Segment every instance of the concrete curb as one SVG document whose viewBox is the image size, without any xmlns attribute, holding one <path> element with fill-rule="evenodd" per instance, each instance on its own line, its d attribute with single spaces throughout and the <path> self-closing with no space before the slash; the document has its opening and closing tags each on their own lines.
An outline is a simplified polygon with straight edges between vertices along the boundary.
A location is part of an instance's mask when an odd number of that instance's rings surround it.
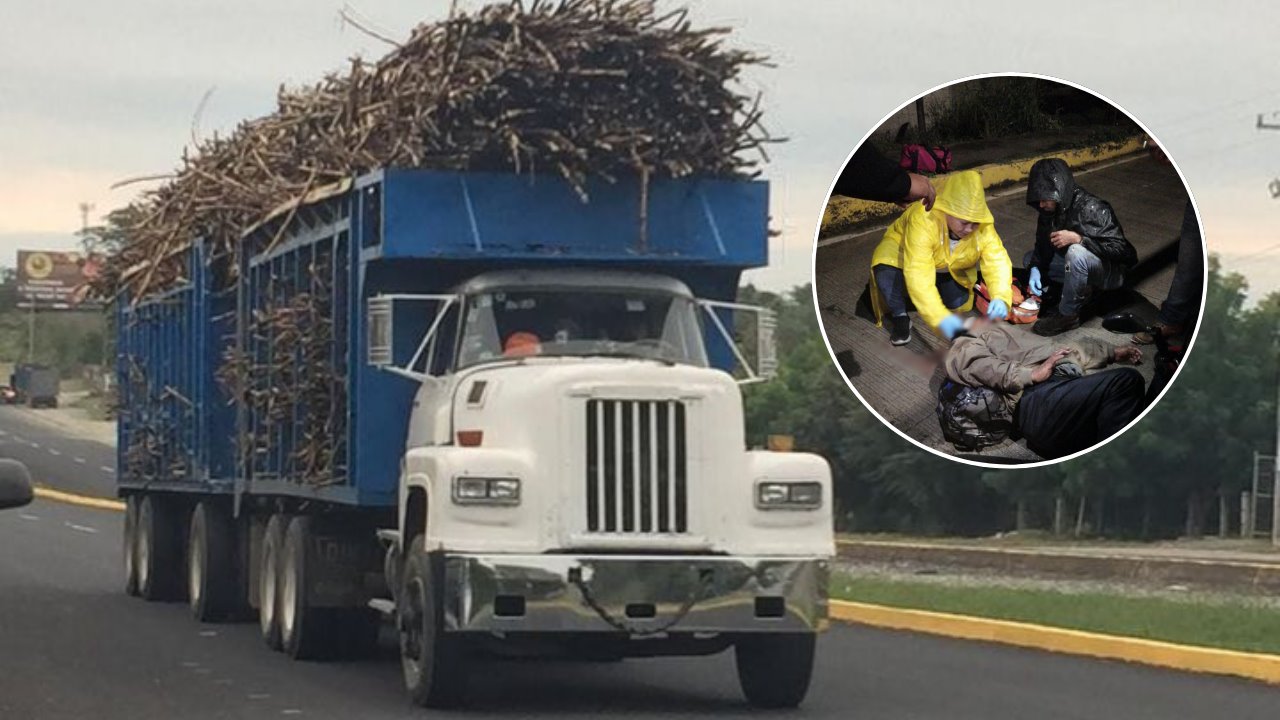
<svg viewBox="0 0 1280 720">
<path fill-rule="evenodd" d="M 38 486 L 33 489 L 35 497 L 56 502 L 98 509 L 116 511 L 125 511 L 125 505 L 123 501 L 80 495 L 56 490 L 42 486 Z"/>
<path fill-rule="evenodd" d="M 1070 149 L 999 163 L 993 163 L 965 169 L 978 171 L 982 177 L 984 188 L 988 189 L 1006 184 L 1024 181 L 1028 176 L 1031 166 L 1041 159 L 1057 157 L 1065 160 L 1070 167 L 1076 168 L 1116 158 L 1141 150 L 1143 143 L 1141 136 L 1082 148 Z M 824 211 L 820 234 L 825 233 L 838 217 L 841 225 L 852 225 L 902 212 L 896 205 L 842 197 L 833 197 L 828 203 Z M 934 176 L 935 181 L 945 178 L 950 174 Z"/>
<path fill-rule="evenodd" d="M 1280 558 L 1274 563 L 1222 559 L 1168 558 L 1101 553 L 1074 553 L 1069 550 L 1032 551 L 1014 548 L 980 548 L 931 543 L 916 543 L 837 539 L 838 556 L 845 559 L 884 563 L 908 562 L 994 570 L 1001 572 L 1043 573 L 1064 577 L 1091 579 L 1121 579 L 1168 584 L 1187 583 L 1223 587 L 1234 587 L 1280 591 Z"/>
<path fill-rule="evenodd" d="M 1059 653 L 1122 661 L 1189 672 L 1242 677 L 1280 686 L 1280 656 L 1180 645 L 1158 641 L 1042 626 L 1026 623 L 897 608 L 839 600 L 830 600 L 831 619 L 890 629 L 911 631 L 962 639 L 996 643 Z"/>
</svg>

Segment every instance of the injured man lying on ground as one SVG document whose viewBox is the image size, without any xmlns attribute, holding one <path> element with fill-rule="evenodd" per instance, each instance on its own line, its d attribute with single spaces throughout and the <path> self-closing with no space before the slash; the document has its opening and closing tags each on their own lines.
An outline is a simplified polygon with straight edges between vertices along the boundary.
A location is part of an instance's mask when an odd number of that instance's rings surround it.
<svg viewBox="0 0 1280 720">
<path fill-rule="evenodd" d="M 1139 364 L 1143 352 L 1130 344 L 1114 345 L 1088 337 L 1069 341 L 1046 339 L 1018 327 L 981 318 L 969 318 L 965 332 L 955 337 L 942 360 L 946 378 L 939 393 L 938 413 L 944 436 L 962 450 L 974 450 L 1003 441 L 1006 437 L 1025 438 L 1029 449 L 1047 459 L 1059 458 L 1089 448 L 1122 430 L 1144 410 L 1144 380 L 1140 373 L 1129 367 L 1089 373 L 1112 363 Z"/>
</svg>

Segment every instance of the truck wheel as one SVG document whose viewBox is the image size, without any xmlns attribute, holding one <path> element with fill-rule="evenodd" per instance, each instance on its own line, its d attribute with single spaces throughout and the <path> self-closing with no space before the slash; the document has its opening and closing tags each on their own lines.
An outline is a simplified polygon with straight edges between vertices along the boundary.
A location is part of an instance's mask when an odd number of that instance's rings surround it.
<svg viewBox="0 0 1280 720">
<path fill-rule="evenodd" d="M 203 622 L 217 622 L 227 619 L 234 607 L 237 584 L 235 556 L 235 528 L 233 520 L 225 509 L 214 503 L 200 502 L 193 513 L 189 532 L 187 567 L 189 605 L 196 620 Z"/>
<path fill-rule="evenodd" d="M 266 644 L 273 650 L 282 650 L 279 620 L 279 600 L 280 558 L 283 550 L 285 526 L 288 522 L 288 517 L 280 514 L 273 514 L 268 521 L 264 533 L 261 560 L 259 566 L 259 588 L 258 607 L 261 636 Z"/>
<path fill-rule="evenodd" d="M 137 581 L 139 594 L 148 601 L 173 601 L 182 599 L 182 563 L 183 559 L 181 525 L 177 503 L 166 501 L 154 495 L 147 495 L 142 500 L 139 508 L 136 530 L 136 555 Z"/>
<path fill-rule="evenodd" d="M 284 650 L 295 659 L 316 659 L 328 656 L 332 646 L 329 641 L 337 640 L 330 622 L 337 613 L 325 609 L 310 607 L 308 602 L 309 586 L 308 567 L 312 541 L 311 518 L 304 516 L 295 516 L 289 521 L 280 558 L 279 589 L 279 619 L 281 642 Z"/>
<path fill-rule="evenodd" d="M 431 708 L 446 708 L 460 705 L 465 695 L 467 675 L 465 653 L 459 639 L 444 632 L 442 600 L 443 570 L 426 551 L 422 543 L 415 538 L 408 553 L 402 575 L 401 589 L 397 596 L 397 620 L 402 667 L 409 696 L 416 705 Z"/>
<path fill-rule="evenodd" d="M 137 532 L 139 508 L 137 496 L 129 496 L 126 500 L 122 549 L 126 595 L 139 596 L 137 561 Z"/>
<path fill-rule="evenodd" d="M 763 708 L 794 708 L 803 701 L 810 683 L 817 636 L 813 633 L 764 634 L 742 637 L 735 645 L 736 665 L 742 691 L 752 705 Z"/>
</svg>

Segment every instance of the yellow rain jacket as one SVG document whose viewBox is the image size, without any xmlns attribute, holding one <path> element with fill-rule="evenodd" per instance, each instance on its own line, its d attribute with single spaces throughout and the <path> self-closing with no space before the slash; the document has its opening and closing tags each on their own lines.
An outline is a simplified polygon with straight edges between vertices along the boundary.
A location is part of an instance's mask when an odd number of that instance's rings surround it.
<svg viewBox="0 0 1280 720">
<path fill-rule="evenodd" d="M 980 265 L 992 299 L 1000 299 L 1012 308 L 1012 265 L 1008 254 L 994 227 L 994 219 L 987 206 L 981 178 L 976 171 L 962 171 L 949 176 L 938 191 L 932 210 L 926 211 L 921 203 L 913 203 L 886 231 L 872 258 L 871 267 L 882 264 L 902 269 L 910 299 L 924 320 L 935 329 L 949 313 L 936 287 L 936 273 L 946 270 L 962 287 L 970 290 L 969 299 L 957 312 L 969 311 L 973 305 L 972 287 L 976 284 Z M 952 250 L 944 214 L 981 224 Z M 886 302 L 876 286 L 873 273 L 871 298 L 878 326 L 882 323 Z"/>
</svg>

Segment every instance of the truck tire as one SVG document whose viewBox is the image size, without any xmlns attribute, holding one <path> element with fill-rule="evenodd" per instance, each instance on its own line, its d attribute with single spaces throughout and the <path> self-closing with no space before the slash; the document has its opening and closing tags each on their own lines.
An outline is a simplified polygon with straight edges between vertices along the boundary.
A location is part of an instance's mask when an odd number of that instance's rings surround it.
<svg viewBox="0 0 1280 720">
<path fill-rule="evenodd" d="M 788 633 L 751 635 L 740 638 L 735 645 L 736 664 L 740 685 L 745 696 L 752 705 L 762 708 L 794 708 L 802 702 L 808 690 L 812 673 L 816 642 L 816 633 Z"/>
<path fill-rule="evenodd" d="M 142 498 L 139 509 L 136 530 L 136 555 L 137 581 L 139 594 L 148 601 L 177 601 L 182 599 L 183 587 L 183 554 L 180 511 L 177 503 L 154 495 L 147 495 Z"/>
<path fill-rule="evenodd" d="M 312 522 L 309 516 L 296 516 L 291 519 L 285 532 L 283 551 L 280 557 L 279 588 L 279 623 L 282 648 L 293 658 L 301 660 L 318 659 L 330 656 L 333 647 L 339 639 L 332 624 L 339 613 L 324 608 L 314 608 L 309 605 L 309 566 L 312 543 Z"/>
<path fill-rule="evenodd" d="M 213 502 L 200 502 L 193 513 L 188 538 L 187 571 L 187 590 L 189 606 L 196 620 L 202 622 L 218 622 L 228 619 L 236 605 L 237 571 L 235 559 L 236 541 L 234 522 L 224 507 Z"/>
<path fill-rule="evenodd" d="M 125 593 L 130 596 L 139 596 L 137 561 L 137 534 L 139 506 L 137 496 L 129 496 L 126 500 L 122 549 Z"/>
<path fill-rule="evenodd" d="M 261 636 L 268 647 L 277 651 L 282 649 L 279 619 L 280 602 L 279 598 L 280 560 L 283 550 L 285 529 L 289 519 L 286 515 L 274 514 L 269 518 L 264 532 L 261 557 L 258 569 L 259 575 L 258 613 Z"/>
<path fill-rule="evenodd" d="M 397 605 L 397 623 L 402 666 L 407 691 L 413 703 L 426 708 L 447 708 L 460 706 L 465 696 L 467 675 L 465 649 L 459 639 L 444 632 L 442 599 L 443 569 L 426 551 L 422 543 L 415 538 L 410 540 L 411 546 L 406 558 Z"/>
</svg>

